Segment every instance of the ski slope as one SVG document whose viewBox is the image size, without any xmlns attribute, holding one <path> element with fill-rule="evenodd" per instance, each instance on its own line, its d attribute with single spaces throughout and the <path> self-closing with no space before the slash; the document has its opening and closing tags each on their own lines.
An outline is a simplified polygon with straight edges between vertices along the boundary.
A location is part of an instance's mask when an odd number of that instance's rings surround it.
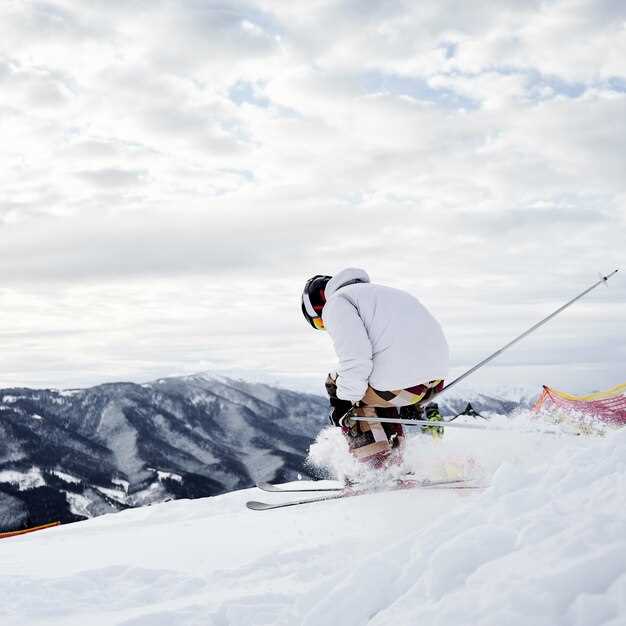
<svg viewBox="0 0 626 626">
<path fill-rule="evenodd" d="M 251 489 L 194 501 L 180 500 L 114 514 L 0 542 L 0 617 L 2 625 L 107 626 L 364 625 L 402 625 L 623 626 L 626 620 L 626 436 L 626 429 L 596 439 L 526 433 L 449 433 L 440 443 L 421 436 L 411 442 L 407 455 L 421 474 L 449 472 L 451 466 L 478 474 L 489 486 L 483 491 L 428 490 L 396 491 L 264 512 L 246 510 L 246 499 L 277 501 L 294 497 Z M 311 453 L 319 459 L 330 454 L 333 434 L 325 433 Z"/>
</svg>

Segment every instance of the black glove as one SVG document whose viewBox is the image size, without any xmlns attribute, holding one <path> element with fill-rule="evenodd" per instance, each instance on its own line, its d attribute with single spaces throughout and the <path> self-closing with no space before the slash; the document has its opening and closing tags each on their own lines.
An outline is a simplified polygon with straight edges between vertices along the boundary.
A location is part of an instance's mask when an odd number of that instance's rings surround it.
<svg viewBox="0 0 626 626">
<path fill-rule="evenodd" d="M 400 417 L 404 419 L 422 420 L 425 419 L 423 413 L 422 407 L 418 404 L 414 404 L 400 407 L 399 412 Z"/>
<path fill-rule="evenodd" d="M 340 426 L 339 420 L 352 408 L 352 403 L 348 401 L 342 400 L 338 398 L 330 398 L 331 408 L 328 416 L 331 424 L 335 426 Z"/>
</svg>

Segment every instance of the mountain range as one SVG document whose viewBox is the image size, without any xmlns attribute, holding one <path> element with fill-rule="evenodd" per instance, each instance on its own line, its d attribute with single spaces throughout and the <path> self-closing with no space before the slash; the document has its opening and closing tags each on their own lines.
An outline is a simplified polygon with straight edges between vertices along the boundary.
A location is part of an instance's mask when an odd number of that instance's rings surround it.
<svg viewBox="0 0 626 626">
<path fill-rule="evenodd" d="M 251 486 L 258 480 L 285 481 L 313 473 L 305 464 L 308 449 L 318 432 L 326 425 L 327 400 L 320 396 L 212 374 L 162 378 L 149 384 L 111 383 L 85 389 L 67 390 L 16 388 L 0 390 L 0 532 L 54 521 L 69 522 L 170 499 L 205 497 Z M 456 414 L 464 409 L 469 398 L 475 410 L 508 414 L 520 405 L 520 397 L 513 400 L 476 393 L 443 398 L 440 404 L 443 414 Z"/>
</svg>

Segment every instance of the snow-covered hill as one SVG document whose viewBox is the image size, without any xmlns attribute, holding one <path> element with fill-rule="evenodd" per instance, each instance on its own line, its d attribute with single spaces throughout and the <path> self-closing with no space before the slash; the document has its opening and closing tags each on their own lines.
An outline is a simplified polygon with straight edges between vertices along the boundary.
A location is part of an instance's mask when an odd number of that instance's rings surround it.
<svg viewBox="0 0 626 626">
<path fill-rule="evenodd" d="M 481 432 L 456 430 L 439 442 L 428 437 L 416 438 L 407 455 L 420 475 L 436 475 L 455 465 L 483 478 L 485 491 L 419 490 L 385 493 L 259 513 L 245 509 L 246 499 L 290 499 L 285 494 L 267 494 L 251 489 L 193 501 L 183 500 L 135 509 L 0 542 L 1 581 L 6 592 L 0 595 L 2 626 L 163 626 L 245 626 L 405 625 L 558 626 L 623 626 L 626 614 L 626 429 L 595 439 L 511 431 Z"/>
<path fill-rule="evenodd" d="M 64 522 L 173 498 L 208 496 L 252 485 L 258 480 L 293 480 L 302 471 L 307 448 L 326 420 L 327 401 L 317 396 L 221 377 L 200 375 L 163 379 L 147 384 L 118 383 L 71 391 L 19 389 L 0 390 L 0 531 L 57 520 Z"/>
</svg>

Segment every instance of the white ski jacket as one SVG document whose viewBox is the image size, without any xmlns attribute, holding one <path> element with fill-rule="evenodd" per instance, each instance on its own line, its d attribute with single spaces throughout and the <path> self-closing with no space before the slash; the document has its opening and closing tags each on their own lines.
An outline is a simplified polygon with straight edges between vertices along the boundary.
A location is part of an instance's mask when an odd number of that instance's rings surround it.
<svg viewBox="0 0 626 626">
<path fill-rule="evenodd" d="M 355 402 L 361 400 L 369 383 L 374 389 L 385 391 L 401 389 L 447 377 L 449 366 L 449 349 L 440 325 L 423 305 L 408 292 L 371 283 L 368 275 L 363 269 L 349 268 L 334 275 L 325 288 L 326 303 L 322 312 L 323 322 L 333 341 L 338 360 L 337 394 L 339 398 Z"/>
</svg>

